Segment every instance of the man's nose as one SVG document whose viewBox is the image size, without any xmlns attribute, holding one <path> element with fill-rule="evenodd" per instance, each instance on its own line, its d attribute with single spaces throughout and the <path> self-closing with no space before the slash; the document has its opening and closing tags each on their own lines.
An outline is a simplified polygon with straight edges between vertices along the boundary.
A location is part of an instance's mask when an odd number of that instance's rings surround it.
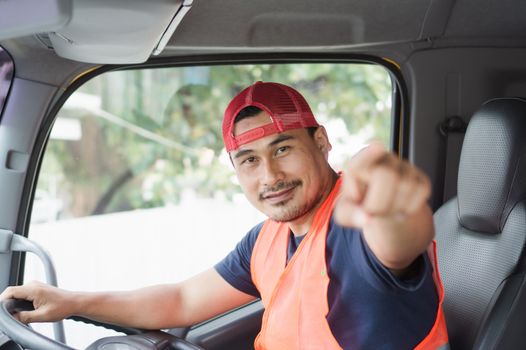
<svg viewBox="0 0 526 350">
<path fill-rule="evenodd" d="M 275 161 L 271 160 L 264 161 L 261 177 L 263 185 L 268 186 L 272 186 L 281 181 L 284 180 L 284 174 L 281 169 L 279 165 Z"/>
</svg>

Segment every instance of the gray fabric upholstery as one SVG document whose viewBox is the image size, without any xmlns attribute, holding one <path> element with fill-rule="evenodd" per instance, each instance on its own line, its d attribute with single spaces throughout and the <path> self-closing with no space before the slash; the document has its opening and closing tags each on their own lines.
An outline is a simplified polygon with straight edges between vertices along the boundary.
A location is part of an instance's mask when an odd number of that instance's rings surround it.
<svg viewBox="0 0 526 350">
<path fill-rule="evenodd" d="M 493 99 L 483 105 L 471 119 L 463 145 L 458 178 L 458 195 L 442 206 L 434 215 L 440 272 L 445 289 L 444 308 L 452 349 L 505 349 L 502 337 L 506 335 L 506 344 L 525 344 L 517 348 L 526 348 L 526 332 L 514 332 L 508 321 L 519 318 L 512 307 L 524 294 L 524 270 L 520 262 L 526 237 L 526 183 L 526 101 L 518 98 Z"/>
<path fill-rule="evenodd" d="M 524 244 L 526 227 L 526 209 L 523 202 L 512 213 L 501 235 L 489 235 L 468 230 L 461 226 L 458 217 L 458 202 L 453 199 L 435 213 L 435 221 L 437 234 L 438 258 L 441 277 L 445 290 L 444 308 L 452 349 L 471 349 L 474 343 L 477 332 L 482 323 L 486 309 L 500 284 L 513 273 Z"/>
<path fill-rule="evenodd" d="M 505 99 L 495 99 L 488 102 L 472 117 L 463 144 L 459 168 L 458 183 L 458 196 L 460 220 L 463 226 L 471 230 L 489 233 L 500 233 L 511 210 L 519 198 L 524 198 L 525 188 L 521 183 L 522 178 L 517 178 L 517 172 L 525 174 L 526 162 L 525 156 L 526 144 L 526 100 L 507 98 Z"/>
</svg>

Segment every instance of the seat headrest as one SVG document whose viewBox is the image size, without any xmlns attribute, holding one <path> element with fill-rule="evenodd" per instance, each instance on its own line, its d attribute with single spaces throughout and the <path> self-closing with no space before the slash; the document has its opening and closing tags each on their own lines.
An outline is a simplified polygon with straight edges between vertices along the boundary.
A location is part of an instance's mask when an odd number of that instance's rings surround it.
<svg viewBox="0 0 526 350">
<path fill-rule="evenodd" d="M 469 123 L 463 143 L 458 176 L 458 194 L 459 218 L 461 225 L 470 230 L 493 234 L 500 233 L 513 206 L 520 200 L 525 199 L 526 185 L 526 100 L 519 98 L 498 98 L 486 102 L 473 116 Z"/>
</svg>

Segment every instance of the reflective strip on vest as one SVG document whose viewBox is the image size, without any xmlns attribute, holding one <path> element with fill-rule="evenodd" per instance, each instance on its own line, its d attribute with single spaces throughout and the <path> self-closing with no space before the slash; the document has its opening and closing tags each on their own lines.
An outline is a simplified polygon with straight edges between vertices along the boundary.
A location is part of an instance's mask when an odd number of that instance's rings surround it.
<svg viewBox="0 0 526 350">
<path fill-rule="evenodd" d="M 288 223 L 280 223 L 269 219 L 264 223 L 254 246 L 251 259 L 251 271 L 252 279 L 261 295 L 262 302 L 265 307 L 261 331 L 255 341 L 255 350 L 297 350 L 342 349 L 333 335 L 326 318 L 329 311 L 327 296 L 329 281 L 325 255 L 328 226 L 341 183 L 340 177 L 331 192 L 316 213 L 310 231 L 301 242 L 291 260 L 287 263 L 287 249 L 290 231 Z M 428 249 L 434 270 L 433 275 L 439 297 L 439 306 L 435 322 L 430 332 L 414 350 L 445 350 L 449 348 L 444 316 L 442 311 L 443 289 L 436 265 L 435 243 L 433 242 Z"/>
</svg>

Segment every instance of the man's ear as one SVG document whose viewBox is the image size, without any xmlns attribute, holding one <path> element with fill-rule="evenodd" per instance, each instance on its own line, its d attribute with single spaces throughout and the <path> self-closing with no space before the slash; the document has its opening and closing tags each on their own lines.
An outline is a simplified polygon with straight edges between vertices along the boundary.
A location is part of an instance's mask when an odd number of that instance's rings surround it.
<svg viewBox="0 0 526 350">
<path fill-rule="evenodd" d="M 315 132 L 313 136 L 315 142 L 318 148 L 325 154 L 326 158 L 328 157 L 328 152 L 332 149 L 332 145 L 331 145 L 326 131 L 324 127 L 323 126 L 319 126 Z"/>
</svg>

